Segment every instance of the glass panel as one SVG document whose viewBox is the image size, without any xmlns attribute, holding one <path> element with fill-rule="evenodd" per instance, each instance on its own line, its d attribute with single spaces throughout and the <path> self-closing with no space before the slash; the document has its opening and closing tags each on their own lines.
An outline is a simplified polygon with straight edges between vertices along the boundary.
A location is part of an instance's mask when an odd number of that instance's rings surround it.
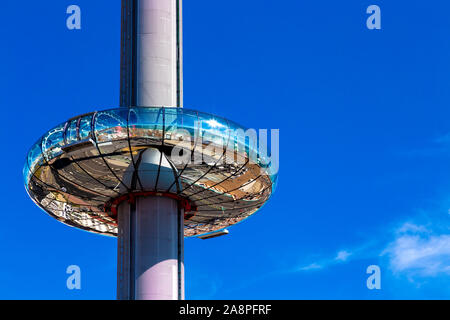
<svg viewBox="0 0 450 320">
<path fill-rule="evenodd" d="M 129 123 L 130 136 L 133 140 L 133 145 L 161 145 L 162 141 L 163 129 L 163 108 L 130 108 Z"/>
<path fill-rule="evenodd" d="M 42 147 L 44 155 L 49 162 L 51 160 L 62 153 L 61 147 L 62 147 L 64 143 L 63 138 L 65 124 L 61 124 L 61 125 L 49 131 L 43 138 Z"/>
<path fill-rule="evenodd" d="M 30 169 L 30 175 L 35 173 L 35 172 L 44 162 L 43 156 L 42 155 L 41 144 L 41 140 L 38 140 L 33 146 L 30 150 L 28 156 L 28 166 Z"/>
<path fill-rule="evenodd" d="M 98 159 L 99 161 L 103 161 L 109 172 L 108 174 L 111 181 L 115 181 L 116 183 L 114 190 L 118 191 L 129 187 L 123 183 L 124 175 L 129 166 L 133 165 L 128 141 L 127 120 L 129 109 L 127 108 L 122 108 L 98 113 L 95 120 L 95 132 L 97 139 L 97 144 L 103 159 Z"/>
<path fill-rule="evenodd" d="M 23 170 L 23 174 L 24 184 L 27 191 L 29 191 L 29 179 L 31 174 L 28 165 L 28 158 L 25 162 L 25 164 Z"/>
<path fill-rule="evenodd" d="M 67 144 L 71 144 L 77 142 L 77 125 L 78 119 L 77 119 L 70 121 L 70 122 L 66 132 L 66 140 Z"/>
<path fill-rule="evenodd" d="M 274 174 L 270 176 L 272 183 L 272 190 L 271 188 L 272 193 L 275 192 L 276 188 L 277 188 L 278 180 L 278 174 Z"/>
<path fill-rule="evenodd" d="M 178 171 L 178 176 L 182 176 L 185 178 L 180 180 L 182 189 L 184 189 L 194 182 L 203 174 L 201 153 L 202 149 L 202 145 L 199 137 L 198 112 L 184 109 L 167 108 L 165 112 L 165 137 L 164 144 L 173 148 L 167 150 L 169 158 Z M 196 164 L 198 164 L 199 171 L 195 170 Z M 197 154 L 197 160 L 191 157 Z"/>
<path fill-rule="evenodd" d="M 120 109 L 106 111 L 97 113 L 95 121 L 95 133 L 97 140 L 99 143 L 107 141 L 111 141 L 123 139 L 127 139 L 128 135 L 127 130 L 127 120 L 128 108 Z"/>
<path fill-rule="evenodd" d="M 88 115 L 81 118 L 80 122 L 79 133 L 80 139 L 83 140 L 88 139 L 91 135 L 91 131 L 92 115 Z"/>
<path fill-rule="evenodd" d="M 190 159 L 192 150 L 195 146 L 195 140 L 198 133 L 198 117 L 196 112 L 187 111 L 179 108 L 172 108 L 170 109 L 166 109 L 165 120 L 165 135 L 164 144 L 170 146 L 177 147 L 178 155 L 174 152 L 172 161 L 177 165 L 177 168 L 181 163 L 183 168 L 186 161 Z M 185 150 L 182 155 L 182 150 Z"/>
<path fill-rule="evenodd" d="M 203 161 L 209 165 L 214 166 L 218 162 L 222 162 L 225 148 L 229 142 L 230 132 L 228 129 L 228 123 L 222 119 L 212 116 L 205 114 L 200 114 L 201 136 L 203 147 Z"/>
<path fill-rule="evenodd" d="M 206 192 L 220 192 L 220 184 L 231 174 L 225 168 L 225 157 L 224 153 L 229 141 L 229 133 L 227 121 L 208 114 L 199 113 L 200 137 L 195 150 L 194 158 L 194 162 L 189 165 L 184 172 L 181 180 L 183 188 L 183 196 L 189 196 L 196 194 Z"/>
</svg>

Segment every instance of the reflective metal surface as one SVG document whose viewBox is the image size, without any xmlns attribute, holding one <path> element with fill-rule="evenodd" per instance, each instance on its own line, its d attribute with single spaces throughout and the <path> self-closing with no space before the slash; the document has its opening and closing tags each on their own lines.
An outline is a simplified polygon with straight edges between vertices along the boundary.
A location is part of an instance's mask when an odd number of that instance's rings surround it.
<svg viewBox="0 0 450 320">
<path fill-rule="evenodd" d="M 28 193 L 35 203 L 52 216 L 65 224 L 93 232 L 113 236 L 117 235 L 117 215 L 111 208 L 111 204 L 125 194 L 152 192 L 157 195 L 170 193 L 180 199 L 185 199 L 193 209 L 187 214 L 184 223 L 186 237 L 197 236 L 223 229 L 240 222 L 256 212 L 271 197 L 277 179 L 264 164 L 266 159 L 258 154 L 257 143 L 236 133 L 246 130 L 234 123 L 222 118 L 208 114 L 181 108 L 134 108 L 113 109 L 80 116 L 72 119 L 47 132 L 29 151 L 24 170 L 25 185 Z M 168 160 L 175 176 L 174 183 L 170 186 L 158 182 L 162 170 L 157 165 L 154 169 L 140 168 L 142 152 L 150 148 L 158 149 L 166 156 L 159 161 Z M 154 185 L 139 180 L 142 176 L 155 176 Z M 130 179 L 130 170 L 135 171 L 134 179 Z M 143 170 L 156 170 L 150 174 Z"/>
</svg>

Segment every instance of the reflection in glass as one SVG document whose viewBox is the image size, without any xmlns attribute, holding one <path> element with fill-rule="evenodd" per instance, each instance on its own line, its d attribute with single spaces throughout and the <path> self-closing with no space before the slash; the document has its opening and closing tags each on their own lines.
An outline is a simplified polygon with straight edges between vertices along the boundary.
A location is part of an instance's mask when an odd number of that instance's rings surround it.
<svg viewBox="0 0 450 320">
<path fill-rule="evenodd" d="M 42 140 L 38 140 L 33 146 L 29 152 L 27 162 L 28 160 L 28 166 L 30 170 L 29 174 L 34 174 L 35 171 L 43 164 L 44 160 L 42 156 L 41 141 Z"/>
<path fill-rule="evenodd" d="M 100 112 L 96 114 L 95 123 L 95 134 L 98 142 L 111 141 L 122 139 L 127 139 L 128 135 L 127 130 L 127 117 L 128 109 L 119 109 Z"/>
<path fill-rule="evenodd" d="M 71 121 L 70 120 L 66 133 L 66 140 L 67 144 L 71 144 L 77 142 L 77 126 L 78 120 L 76 119 Z"/>
<path fill-rule="evenodd" d="M 61 125 L 53 129 L 47 133 L 44 137 L 42 143 L 42 150 L 48 162 L 49 161 L 62 153 L 61 147 L 65 144 L 63 139 L 65 124 L 61 124 Z"/>
<path fill-rule="evenodd" d="M 81 118 L 79 128 L 79 132 L 80 140 L 84 140 L 89 138 L 91 135 L 91 129 L 92 115 L 88 115 Z"/>
<path fill-rule="evenodd" d="M 130 108 L 129 123 L 129 128 L 130 136 L 137 145 L 156 144 L 161 144 L 163 137 L 162 138 L 164 125 L 163 121 L 164 115 L 164 109 L 160 108 Z"/>
</svg>

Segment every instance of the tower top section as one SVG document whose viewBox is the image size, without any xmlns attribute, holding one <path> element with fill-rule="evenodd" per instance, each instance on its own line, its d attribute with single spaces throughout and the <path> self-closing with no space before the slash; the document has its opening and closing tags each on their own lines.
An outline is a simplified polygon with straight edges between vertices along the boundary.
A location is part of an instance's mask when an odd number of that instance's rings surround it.
<svg viewBox="0 0 450 320">
<path fill-rule="evenodd" d="M 183 106 L 182 20 L 182 0 L 122 0 L 121 63 L 121 80 L 120 107 L 130 107 L 137 106 L 141 107 L 156 106 L 175 107 L 179 108 Z"/>
</svg>

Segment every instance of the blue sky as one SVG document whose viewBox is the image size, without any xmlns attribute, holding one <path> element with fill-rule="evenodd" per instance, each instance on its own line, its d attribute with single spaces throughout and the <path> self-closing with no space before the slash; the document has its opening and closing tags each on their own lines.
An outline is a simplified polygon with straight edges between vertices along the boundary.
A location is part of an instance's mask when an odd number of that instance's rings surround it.
<svg viewBox="0 0 450 320">
<path fill-rule="evenodd" d="M 189 299 L 450 299 L 450 84 L 450 3 L 446 1 L 364 1 L 245 0 L 214 1 L 198 0 L 184 3 L 185 107 L 220 115 L 252 128 L 280 129 L 280 176 L 277 190 L 270 202 L 257 214 L 244 223 L 231 228 L 229 236 L 206 241 L 186 239 L 186 294 Z M 1 40 L 0 104 L 3 112 L 2 133 L 3 203 L 0 227 L 0 299 L 116 299 L 116 240 L 66 227 L 45 215 L 28 198 L 23 186 L 22 169 L 27 149 L 48 129 L 76 115 L 117 106 L 119 90 L 120 0 L 24 1 L 3 0 L 0 5 Z M 71 4 L 80 5 L 82 12 L 82 31 L 70 31 L 65 27 L 66 9 Z M 66 267 L 73 264 L 81 266 L 82 291 L 69 291 L 66 287 Z M 368 30 L 366 8 L 373 3 L 381 7 L 382 30 Z M 381 269 L 381 290 L 368 290 L 366 268 L 378 264 Z"/>
</svg>

